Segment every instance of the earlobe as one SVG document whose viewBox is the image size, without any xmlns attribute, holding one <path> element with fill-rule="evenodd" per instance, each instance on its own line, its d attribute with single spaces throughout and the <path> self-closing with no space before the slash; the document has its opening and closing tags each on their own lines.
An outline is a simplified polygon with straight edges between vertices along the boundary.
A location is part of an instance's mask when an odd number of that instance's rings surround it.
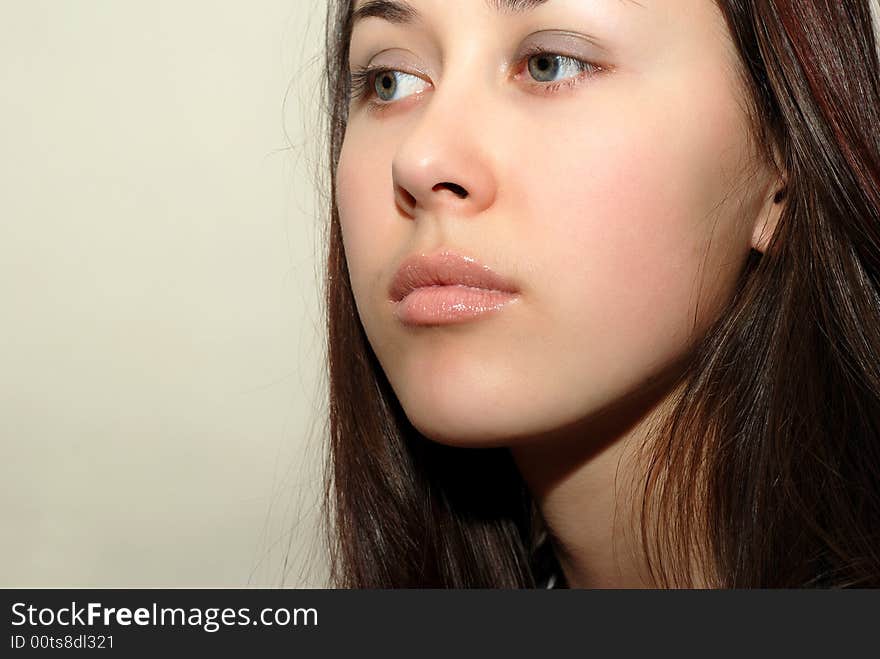
<svg viewBox="0 0 880 659">
<path fill-rule="evenodd" d="M 784 209 L 787 189 L 783 182 L 779 187 L 775 187 L 775 192 L 767 196 L 754 225 L 751 243 L 752 248 L 763 254 L 768 250 L 771 239 L 776 231 L 781 214 Z"/>
<path fill-rule="evenodd" d="M 752 247 L 762 254 L 767 253 L 772 237 L 776 232 L 780 217 L 785 205 L 785 198 L 786 190 L 783 188 L 776 192 L 773 196 L 768 198 L 768 202 L 764 204 L 764 208 L 755 225 L 752 238 Z"/>
<path fill-rule="evenodd" d="M 786 205 L 787 191 L 787 169 L 784 164 L 785 160 L 777 142 L 773 140 L 772 147 L 772 171 L 776 173 L 771 175 L 773 183 L 766 188 L 770 191 L 765 198 L 753 228 L 751 243 L 752 248 L 763 254 L 768 250 L 772 237 L 776 232 L 780 217 Z"/>
</svg>

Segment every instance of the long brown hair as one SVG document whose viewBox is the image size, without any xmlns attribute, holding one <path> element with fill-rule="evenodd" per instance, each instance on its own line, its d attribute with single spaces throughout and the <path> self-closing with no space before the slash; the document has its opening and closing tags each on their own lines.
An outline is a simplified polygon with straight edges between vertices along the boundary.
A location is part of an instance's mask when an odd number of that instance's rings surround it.
<svg viewBox="0 0 880 659">
<path fill-rule="evenodd" d="M 869 0 L 716 0 L 738 49 L 754 143 L 785 180 L 784 208 L 766 252 L 751 251 L 732 299 L 686 359 L 674 408 L 646 445 L 641 483 L 642 537 L 654 581 L 663 586 L 692 587 L 695 569 L 715 587 L 880 586 L 880 77 Z M 462 449 L 431 442 L 410 425 L 368 342 L 356 310 L 344 254 L 335 195 L 331 193 L 327 237 L 326 303 L 329 359 L 329 433 L 324 504 L 333 585 L 360 588 L 431 587 L 534 587 L 540 517 L 507 449 Z M 330 185 L 336 190 L 336 170 L 347 121 L 352 0 L 329 2 L 326 38 L 326 106 Z"/>
</svg>

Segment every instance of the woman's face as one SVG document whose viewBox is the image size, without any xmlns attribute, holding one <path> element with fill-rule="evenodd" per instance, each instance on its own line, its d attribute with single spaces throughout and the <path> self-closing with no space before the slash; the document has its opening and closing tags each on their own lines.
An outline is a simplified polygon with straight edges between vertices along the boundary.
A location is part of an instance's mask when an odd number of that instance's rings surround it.
<svg viewBox="0 0 880 659">
<path fill-rule="evenodd" d="M 450 445 L 511 445 L 569 427 L 662 379 L 727 301 L 751 247 L 761 247 L 761 231 L 771 214 L 775 177 L 752 157 L 736 52 L 719 9 L 707 0 L 561 0 L 505 2 L 484 0 L 408 0 L 416 15 L 400 21 L 407 12 L 363 19 L 353 29 L 349 62 L 353 69 L 370 65 L 389 71 L 366 82 L 364 97 L 352 98 L 338 172 L 337 200 L 352 288 L 365 333 L 411 423 L 427 437 Z M 397 270 L 406 257 L 449 251 L 477 261 L 517 285 L 499 309 L 457 322 L 414 324 L 400 319 L 388 293 Z M 355 9 L 378 3 L 356 0 Z"/>
</svg>

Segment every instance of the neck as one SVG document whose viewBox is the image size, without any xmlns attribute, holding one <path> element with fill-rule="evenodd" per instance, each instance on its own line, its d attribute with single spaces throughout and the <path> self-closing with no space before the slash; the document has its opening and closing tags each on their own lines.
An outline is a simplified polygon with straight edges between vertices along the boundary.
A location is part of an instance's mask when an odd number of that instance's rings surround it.
<svg viewBox="0 0 880 659">
<path fill-rule="evenodd" d="M 576 425 L 511 447 L 511 453 L 544 518 L 558 559 L 569 586 L 573 588 L 646 588 L 655 586 L 650 577 L 640 531 L 640 501 L 633 496 L 642 490 L 644 480 L 638 473 L 637 452 L 648 438 L 651 428 L 667 411 L 677 391 L 668 386 L 656 386 Z"/>
</svg>

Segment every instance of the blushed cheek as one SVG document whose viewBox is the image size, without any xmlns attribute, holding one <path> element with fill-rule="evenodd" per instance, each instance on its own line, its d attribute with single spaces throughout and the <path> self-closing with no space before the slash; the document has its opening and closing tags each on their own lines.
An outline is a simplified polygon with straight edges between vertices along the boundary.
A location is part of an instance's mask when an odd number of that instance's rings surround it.
<svg viewBox="0 0 880 659">
<path fill-rule="evenodd" d="M 347 137 L 344 142 L 337 171 L 337 190 L 336 195 L 344 248 L 353 290 L 357 301 L 364 300 L 367 292 L 369 273 L 377 271 L 377 259 L 385 256 L 393 244 L 391 234 L 391 223 L 395 220 L 392 182 L 381 179 L 381 171 L 363 155 L 369 152 L 369 145 L 358 142 L 356 137 Z"/>
<path fill-rule="evenodd" d="M 697 279 L 712 219 L 704 217 L 711 207 L 703 162 L 692 154 L 665 144 L 651 131 L 635 132 L 631 126 L 626 140 L 595 137 L 576 147 L 566 166 L 573 174 L 555 199 L 560 226 L 554 227 L 559 271 L 572 274 L 552 306 L 561 313 L 554 321 L 561 327 L 569 326 L 591 342 L 596 358 L 606 360 L 607 369 L 615 364 L 660 362 L 683 346 L 692 328 Z"/>
<path fill-rule="evenodd" d="M 337 172 L 337 189 L 336 198 L 338 207 L 343 246 L 352 290 L 358 313 L 363 322 L 365 318 L 364 314 L 369 312 L 369 306 L 364 303 L 367 288 L 365 275 L 369 270 L 369 243 L 370 229 L 368 219 L 376 217 L 373 201 L 368 193 L 368 186 L 358 157 L 352 154 L 357 153 L 350 141 L 345 141 Z"/>
<path fill-rule="evenodd" d="M 693 253 L 693 249 L 699 241 L 694 220 L 699 211 L 700 194 L 692 195 L 678 182 L 689 177 L 697 187 L 700 181 L 693 181 L 693 174 L 672 154 L 657 152 L 655 147 L 638 139 L 627 145 L 620 145 L 616 152 L 601 150 L 599 158 L 587 158 L 585 176 L 578 178 L 580 185 L 569 190 L 566 198 L 559 202 L 575 211 L 566 215 L 575 225 L 566 228 L 565 234 L 581 236 L 583 243 L 578 251 L 588 250 L 605 267 L 629 273 L 628 282 L 640 281 L 651 286 L 655 276 L 680 270 Z"/>
</svg>

